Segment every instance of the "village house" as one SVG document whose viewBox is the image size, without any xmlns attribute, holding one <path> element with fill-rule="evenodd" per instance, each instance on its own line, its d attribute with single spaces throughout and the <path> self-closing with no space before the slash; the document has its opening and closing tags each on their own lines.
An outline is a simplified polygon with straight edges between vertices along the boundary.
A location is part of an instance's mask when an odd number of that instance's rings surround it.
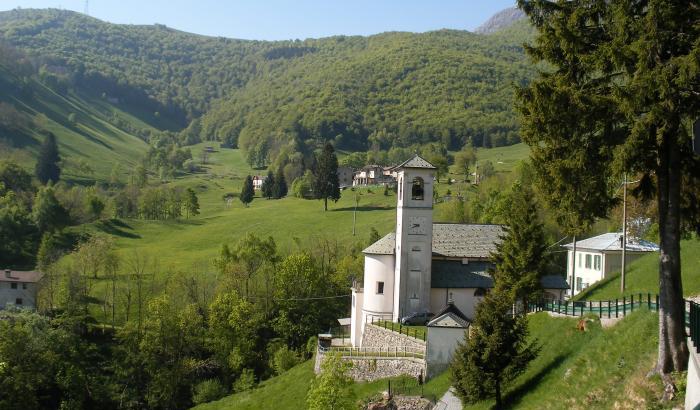
<svg viewBox="0 0 700 410">
<path fill-rule="evenodd" d="M 352 288 L 352 302 L 350 328 L 352 346 L 361 347 L 366 324 L 378 319 L 399 322 L 401 318 L 410 314 L 427 312 L 449 314 L 453 319 L 433 318 L 455 322 L 460 326 L 473 319 L 476 306 L 493 285 L 493 280 L 487 272 L 493 265 L 491 257 L 504 232 L 501 225 L 433 223 L 433 188 L 435 167 L 417 155 L 395 168 L 398 180 L 397 195 L 396 230 L 380 239 L 363 251 L 365 258 L 363 284 L 355 283 Z M 542 287 L 550 298 L 560 299 L 569 286 L 561 275 L 542 277 Z"/>
<path fill-rule="evenodd" d="M 254 190 L 258 190 L 262 189 L 262 186 L 264 182 L 267 178 L 267 176 L 259 176 L 257 175 L 252 177 L 253 181 L 253 188 Z"/>
<path fill-rule="evenodd" d="M 395 184 L 396 180 L 396 172 L 395 167 L 386 167 L 378 165 L 366 165 L 366 166 L 358 170 L 354 174 L 352 184 L 354 186 L 364 186 L 385 184 Z"/>
<path fill-rule="evenodd" d="M 33 271 L 17 271 L 6 269 L 0 278 L 0 309 L 11 307 L 35 309 L 38 289 L 38 285 L 43 275 L 39 272 Z"/>
<path fill-rule="evenodd" d="M 621 271 L 623 235 L 620 231 L 613 233 L 607 233 L 583 240 L 577 241 L 575 259 L 573 253 L 573 242 L 562 246 L 567 250 L 567 277 L 570 283 L 575 273 L 575 283 L 574 296 L 594 283 L 607 277 L 613 273 Z M 659 248 L 657 244 L 628 236 L 626 248 L 626 263 L 629 263 L 649 252 L 658 252 Z M 574 260 L 576 264 L 574 270 Z M 571 294 L 570 289 L 567 294 Z"/>
<path fill-rule="evenodd" d="M 339 166 L 337 173 L 339 181 L 339 187 L 344 188 L 352 186 L 353 184 L 354 171 L 352 167 L 346 166 Z"/>
</svg>

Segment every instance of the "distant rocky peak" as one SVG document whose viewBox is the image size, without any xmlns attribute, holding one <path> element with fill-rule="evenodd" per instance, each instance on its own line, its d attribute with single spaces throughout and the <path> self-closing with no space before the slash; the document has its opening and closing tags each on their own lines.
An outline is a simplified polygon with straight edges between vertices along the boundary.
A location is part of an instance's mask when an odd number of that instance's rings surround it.
<svg viewBox="0 0 700 410">
<path fill-rule="evenodd" d="M 480 26 L 474 30 L 475 33 L 482 34 L 490 34 L 510 26 L 520 20 L 526 18 L 525 12 L 515 7 L 509 7 L 495 14 Z"/>
</svg>

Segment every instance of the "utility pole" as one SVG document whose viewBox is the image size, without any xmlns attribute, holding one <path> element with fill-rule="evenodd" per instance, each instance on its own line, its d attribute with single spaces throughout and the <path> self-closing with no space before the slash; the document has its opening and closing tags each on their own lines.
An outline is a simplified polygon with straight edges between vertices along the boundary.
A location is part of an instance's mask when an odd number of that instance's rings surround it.
<svg viewBox="0 0 700 410">
<path fill-rule="evenodd" d="M 84 14 L 87 15 L 89 15 L 89 0 L 85 0 L 84 10 Z"/>
<path fill-rule="evenodd" d="M 359 195 L 356 191 L 355 196 L 355 207 L 353 213 L 353 224 L 352 235 L 355 236 L 356 232 L 356 214 L 359 201 Z"/>
<path fill-rule="evenodd" d="M 626 201 L 627 189 L 627 176 L 625 172 L 623 179 L 623 212 L 622 235 L 622 239 L 621 270 L 621 293 L 625 294 L 624 293 L 625 289 L 626 249 L 627 237 L 626 233 L 627 229 Z"/>
<path fill-rule="evenodd" d="M 571 298 L 572 300 L 575 294 L 575 288 L 576 278 L 575 274 L 576 268 L 576 254 L 577 240 L 575 234 L 573 237 L 572 265 L 572 274 L 571 281 L 572 279 L 571 287 L 572 291 L 571 294 Z"/>
</svg>

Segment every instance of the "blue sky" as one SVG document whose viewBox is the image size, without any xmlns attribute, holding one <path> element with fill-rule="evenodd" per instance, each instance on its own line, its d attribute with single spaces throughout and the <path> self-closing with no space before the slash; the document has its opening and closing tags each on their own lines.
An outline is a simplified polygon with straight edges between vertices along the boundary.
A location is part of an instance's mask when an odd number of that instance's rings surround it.
<svg viewBox="0 0 700 410">
<path fill-rule="evenodd" d="M 403 31 L 422 32 L 444 28 L 473 30 L 494 13 L 514 4 L 515 0 L 490 0 L 486 1 L 468 0 L 354 0 L 341 2 L 328 0 L 196 0 L 89 0 L 89 14 L 100 19 L 117 23 L 142 24 L 160 23 L 180 30 L 202 34 L 235 38 L 268 40 L 316 38 L 339 34 L 354 35 L 366 35 L 389 31 Z M 0 0 L 0 10 L 9 10 L 17 7 L 28 8 L 61 8 L 83 12 L 86 0 Z"/>
</svg>

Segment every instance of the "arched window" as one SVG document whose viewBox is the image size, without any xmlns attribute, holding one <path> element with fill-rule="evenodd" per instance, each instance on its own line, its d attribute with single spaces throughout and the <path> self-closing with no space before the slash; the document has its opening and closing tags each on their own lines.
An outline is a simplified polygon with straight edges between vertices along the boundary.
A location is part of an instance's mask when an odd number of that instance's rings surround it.
<svg viewBox="0 0 700 410">
<path fill-rule="evenodd" d="M 424 198 L 424 182 L 422 178 L 418 177 L 417 177 L 413 179 L 412 188 L 412 199 L 415 200 L 423 200 Z"/>
</svg>

